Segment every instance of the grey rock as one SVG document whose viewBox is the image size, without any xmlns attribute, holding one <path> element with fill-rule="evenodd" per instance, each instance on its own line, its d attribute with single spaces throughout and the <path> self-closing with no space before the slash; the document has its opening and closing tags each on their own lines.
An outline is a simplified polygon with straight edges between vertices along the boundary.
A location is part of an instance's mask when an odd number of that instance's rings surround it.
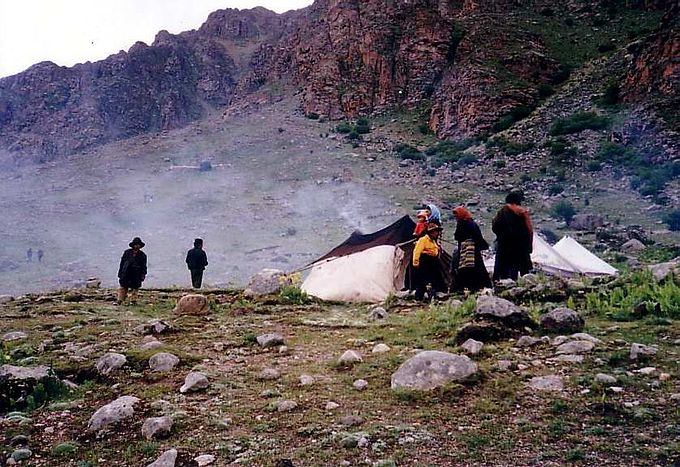
<svg viewBox="0 0 680 467">
<path fill-rule="evenodd" d="M 535 346 L 544 343 L 543 339 L 531 336 L 526 335 L 519 338 L 516 343 L 516 347 L 523 348 Z"/>
<path fill-rule="evenodd" d="M 656 347 L 646 345 L 637 343 L 632 343 L 630 350 L 630 360 L 636 360 L 640 357 L 648 357 L 656 354 L 658 350 Z"/>
<path fill-rule="evenodd" d="M 8 342 L 26 339 L 28 338 L 28 334 L 22 331 L 13 331 L 11 332 L 5 333 L 0 339 L 1 342 Z"/>
<path fill-rule="evenodd" d="M 391 349 L 389 346 L 383 343 L 379 343 L 374 346 L 372 350 L 372 353 L 376 354 L 385 353 L 389 352 Z"/>
<path fill-rule="evenodd" d="M 341 446 L 347 449 L 352 449 L 365 447 L 369 445 L 368 437 L 368 433 L 362 432 L 357 432 L 343 435 L 340 441 Z"/>
<path fill-rule="evenodd" d="M 275 333 L 265 334 L 261 335 L 256 338 L 259 345 L 264 348 L 276 347 L 284 344 L 284 338 L 281 334 Z"/>
<path fill-rule="evenodd" d="M 173 419 L 168 416 L 163 416 L 161 417 L 156 417 L 148 418 L 144 421 L 141 432 L 144 437 L 148 440 L 169 436 L 173 426 Z"/>
<path fill-rule="evenodd" d="M 368 387 L 368 383 L 366 380 L 362 379 L 359 379 L 354 381 L 353 386 L 355 389 L 361 391 L 367 388 Z"/>
<path fill-rule="evenodd" d="M 280 378 L 281 374 L 279 370 L 272 368 L 266 368 L 261 371 L 259 375 L 259 379 L 264 380 L 275 380 Z"/>
<path fill-rule="evenodd" d="M 664 280 L 668 277 L 674 275 L 676 276 L 677 280 L 680 280 L 680 257 L 668 262 L 655 264 L 648 266 L 654 277 L 659 282 Z"/>
<path fill-rule="evenodd" d="M 103 375 L 109 375 L 110 373 L 123 367 L 127 362 L 126 356 L 118 353 L 107 353 L 100 357 L 96 364 L 96 368 L 99 373 Z"/>
<path fill-rule="evenodd" d="M 88 425 L 88 432 L 96 432 L 109 425 L 118 423 L 125 419 L 132 417 L 134 414 L 134 407 L 141 399 L 131 396 L 122 396 L 97 410 L 90 419 Z"/>
<path fill-rule="evenodd" d="M 558 346 L 556 350 L 558 354 L 580 354 L 590 352 L 596 346 L 592 342 L 585 340 L 576 340 L 567 342 Z"/>
<path fill-rule="evenodd" d="M 460 347 L 467 353 L 471 355 L 476 355 L 480 353 L 484 345 L 483 342 L 478 341 L 470 338 L 463 343 Z"/>
<path fill-rule="evenodd" d="M 607 374 L 601 373 L 597 373 L 594 379 L 594 380 L 599 383 L 606 385 L 611 385 L 616 383 L 617 382 L 617 378 L 613 376 Z"/>
<path fill-rule="evenodd" d="M 88 278 L 88 279 L 85 283 L 85 287 L 89 289 L 96 289 L 100 288 L 101 284 L 101 280 L 95 277 L 91 277 L 93 278 Z"/>
<path fill-rule="evenodd" d="M 29 459 L 32 455 L 32 451 L 30 449 L 26 448 L 21 448 L 23 449 L 18 449 L 12 452 L 11 457 L 13 460 L 18 462 L 21 461 Z"/>
<path fill-rule="evenodd" d="M 252 277 L 248 285 L 244 291 L 244 295 L 250 297 L 256 297 L 266 295 L 270 295 L 279 293 L 283 285 L 289 284 L 289 280 L 286 277 L 284 271 L 277 269 L 264 269 Z"/>
<path fill-rule="evenodd" d="M 548 376 L 543 376 L 535 377 L 531 379 L 528 385 L 533 389 L 541 391 L 562 391 L 564 387 L 561 377 L 554 375 L 550 375 Z"/>
<path fill-rule="evenodd" d="M 14 301 L 14 297 L 10 295 L 0 295 L 0 304 L 6 304 L 11 302 Z"/>
<path fill-rule="evenodd" d="M 146 467 L 175 467 L 176 462 L 178 454 L 178 451 L 175 449 L 171 449 L 166 451 L 155 461 Z"/>
<path fill-rule="evenodd" d="M 604 226 L 604 219 L 601 215 L 597 214 L 587 213 L 583 213 L 579 214 L 576 214 L 570 222 L 569 227 L 576 230 L 587 231 L 592 231 Z"/>
<path fill-rule="evenodd" d="M 507 360 L 499 360 L 496 364 L 497 369 L 500 371 L 510 371 L 517 368 L 517 365 L 512 362 L 513 361 Z"/>
<path fill-rule="evenodd" d="M 326 404 L 325 409 L 325 410 L 330 411 L 332 411 L 340 407 L 340 405 L 332 401 L 330 401 Z"/>
<path fill-rule="evenodd" d="M 193 460 L 197 463 L 198 467 L 202 467 L 213 464 L 216 460 L 216 457 L 212 455 L 206 454 L 198 456 Z"/>
<path fill-rule="evenodd" d="M 565 307 L 559 307 L 540 317 L 540 327 L 546 331 L 553 332 L 578 332 L 583 330 L 585 324 L 583 318 L 574 311 Z"/>
<path fill-rule="evenodd" d="M 204 295 L 198 294 L 187 294 L 180 298 L 175 307 L 173 312 L 179 315 L 183 315 L 198 316 L 208 314 L 210 311 L 210 304 L 208 300 Z"/>
<path fill-rule="evenodd" d="M 7 404 L 8 406 L 11 400 L 18 401 L 23 401 L 32 393 L 34 389 L 39 383 L 43 384 L 52 383 L 59 385 L 62 384 L 49 367 L 45 366 L 27 367 L 5 364 L 0 367 L 0 406 Z"/>
<path fill-rule="evenodd" d="M 200 372 L 191 371 L 185 378 L 185 382 L 180 388 L 180 392 L 183 393 L 200 391 L 209 387 L 209 382 L 207 376 Z"/>
<path fill-rule="evenodd" d="M 500 322 L 505 326 L 517 329 L 527 327 L 535 328 L 535 324 L 529 316 L 527 311 L 522 309 L 506 299 L 488 295 L 482 295 L 477 298 L 475 313 L 475 318 Z"/>
<path fill-rule="evenodd" d="M 391 389 L 430 390 L 442 386 L 450 382 L 465 381 L 478 373 L 478 365 L 468 357 L 439 351 L 423 351 L 412 357 L 402 364 L 396 372 L 391 377 Z"/>
<path fill-rule="evenodd" d="M 603 341 L 589 334 L 581 332 L 570 335 L 570 339 L 579 340 L 584 340 L 589 341 L 596 345 L 604 344 L 603 343 Z"/>
<path fill-rule="evenodd" d="M 546 360 L 550 363 L 570 363 L 579 364 L 584 361 L 584 356 L 580 354 L 563 354 Z"/>
<path fill-rule="evenodd" d="M 369 319 L 376 320 L 382 320 L 387 318 L 388 316 L 388 312 L 382 307 L 375 307 L 370 311 L 369 315 Z"/>
<path fill-rule="evenodd" d="M 627 253 L 634 253 L 639 252 L 645 249 L 646 247 L 644 243 L 637 239 L 631 239 L 627 241 L 621 246 L 621 250 Z"/>
<path fill-rule="evenodd" d="M 347 350 L 342 354 L 338 360 L 338 363 L 341 365 L 350 366 L 356 363 L 362 362 L 363 360 L 361 355 L 359 352 L 352 350 Z"/>
<path fill-rule="evenodd" d="M 149 366 L 151 370 L 155 372 L 168 371 L 173 369 L 180 361 L 178 357 L 172 354 L 164 352 L 160 352 L 153 355 L 149 360 Z"/>
<path fill-rule="evenodd" d="M 360 425 L 364 423 L 364 419 L 360 416 L 354 415 L 348 415 L 346 416 L 345 416 L 340 419 L 340 423 L 346 426 L 356 426 Z"/>
<path fill-rule="evenodd" d="M 153 334 L 161 334 L 166 333 L 172 330 L 172 327 L 166 322 L 162 320 L 155 319 L 146 324 L 142 324 L 134 328 L 134 331 L 140 334 L 146 335 Z"/>
<path fill-rule="evenodd" d="M 293 410 L 297 408 L 298 404 L 294 401 L 290 400 L 285 400 L 278 402 L 276 405 L 276 410 L 279 412 L 288 412 Z"/>
<path fill-rule="evenodd" d="M 299 380 L 300 386 L 308 386 L 313 385 L 315 381 L 313 377 L 309 375 L 300 375 Z"/>
</svg>

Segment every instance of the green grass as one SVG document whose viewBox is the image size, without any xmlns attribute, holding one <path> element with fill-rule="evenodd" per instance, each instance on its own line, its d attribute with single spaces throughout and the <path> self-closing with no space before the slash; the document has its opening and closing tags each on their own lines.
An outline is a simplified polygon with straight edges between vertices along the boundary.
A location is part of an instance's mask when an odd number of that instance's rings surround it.
<svg viewBox="0 0 680 467">
<path fill-rule="evenodd" d="M 564 135 L 578 133 L 587 129 L 598 130 L 607 129 L 611 123 L 610 117 L 599 115 L 593 112 L 579 112 L 566 117 L 555 120 L 551 126 L 549 133 L 553 136 Z"/>
</svg>

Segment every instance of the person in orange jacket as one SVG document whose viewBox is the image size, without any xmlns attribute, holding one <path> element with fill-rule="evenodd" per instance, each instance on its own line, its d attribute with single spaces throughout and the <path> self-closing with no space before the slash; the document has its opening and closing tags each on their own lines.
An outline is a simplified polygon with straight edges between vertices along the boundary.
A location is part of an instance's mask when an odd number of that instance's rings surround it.
<svg viewBox="0 0 680 467">
<path fill-rule="evenodd" d="M 440 250 L 437 241 L 442 231 L 442 227 L 433 223 L 429 223 L 425 234 L 417 241 L 413 252 L 412 263 L 416 288 L 415 296 L 417 300 L 423 301 L 425 297 L 425 293 L 428 285 L 432 285 L 432 292 L 430 298 L 438 291 L 445 290 L 441 273 L 439 261 Z"/>
</svg>

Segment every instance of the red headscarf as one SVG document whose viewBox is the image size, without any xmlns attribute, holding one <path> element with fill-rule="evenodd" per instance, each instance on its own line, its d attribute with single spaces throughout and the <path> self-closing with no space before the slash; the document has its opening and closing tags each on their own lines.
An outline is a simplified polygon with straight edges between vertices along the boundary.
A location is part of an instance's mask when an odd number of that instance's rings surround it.
<svg viewBox="0 0 680 467">
<path fill-rule="evenodd" d="M 465 208 L 461 206 L 460 206 L 453 209 L 453 212 L 455 216 L 458 220 L 472 220 L 472 216 L 470 212 Z"/>
</svg>

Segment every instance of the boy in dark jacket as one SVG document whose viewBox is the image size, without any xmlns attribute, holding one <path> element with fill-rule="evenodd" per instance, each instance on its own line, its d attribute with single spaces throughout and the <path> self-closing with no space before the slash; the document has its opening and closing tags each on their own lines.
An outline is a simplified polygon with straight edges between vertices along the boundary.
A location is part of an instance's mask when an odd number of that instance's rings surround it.
<svg viewBox="0 0 680 467">
<path fill-rule="evenodd" d="M 201 288 L 204 268 L 208 265 L 207 256 L 203 249 L 203 240 L 199 238 L 194 240 L 194 248 L 187 252 L 186 261 L 188 268 L 191 272 L 192 287 L 196 289 Z"/>
<path fill-rule="evenodd" d="M 129 291 L 131 303 L 136 303 L 138 289 L 141 287 L 147 273 L 147 256 L 140 250 L 146 245 L 139 237 L 135 237 L 129 245 L 131 247 L 123 253 L 118 271 L 119 285 L 117 301 L 119 305 L 123 303 L 127 297 Z"/>
</svg>

